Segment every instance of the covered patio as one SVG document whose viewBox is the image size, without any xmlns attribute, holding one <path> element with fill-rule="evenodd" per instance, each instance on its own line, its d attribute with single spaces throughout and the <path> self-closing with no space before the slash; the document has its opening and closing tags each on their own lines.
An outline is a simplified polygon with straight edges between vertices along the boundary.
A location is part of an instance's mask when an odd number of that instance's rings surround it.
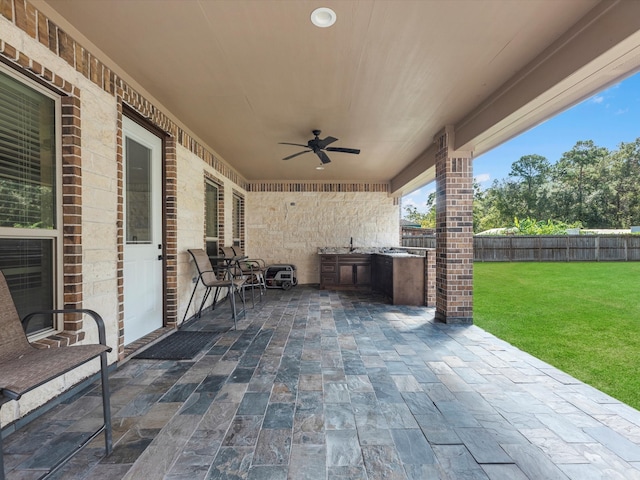
<svg viewBox="0 0 640 480">
<path fill-rule="evenodd" d="M 275 290 L 240 319 L 237 332 L 231 329 L 229 309 L 221 307 L 184 327 L 189 330 L 211 331 L 212 341 L 194 360 L 174 361 L 129 359 L 111 375 L 115 450 L 105 459 L 101 437 L 78 455 L 55 476 L 61 479 L 246 479 L 251 480 L 498 479 L 640 479 L 640 413 L 473 326 L 435 323 L 433 308 L 393 306 L 370 294 L 329 292 L 310 287 L 296 287 L 289 291 Z M 100 419 L 98 387 L 69 396 L 47 413 L 7 438 L 5 460 L 9 480 L 35 478 Z"/>
<path fill-rule="evenodd" d="M 473 158 L 640 69 L 640 2 L 630 0 L 328 1 L 339 17 L 334 26 L 319 29 L 309 21 L 317 0 L 275 1 L 233 0 L 0 0 L 0 107 L 3 148 L 0 177 L 5 189 L 0 227 L 0 269 L 8 276 L 22 316 L 33 306 L 95 309 L 105 320 L 113 387 L 114 454 L 106 458 L 98 441 L 67 464 L 57 478 L 238 479 L 517 478 L 637 478 L 640 466 L 640 414 L 473 327 L 473 263 L 472 238 Z M 324 247 L 398 247 L 401 196 L 435 179 L 437 194 L 437 249 L 430 281 L 437 289 L 435 308 L 390 306 L 368 293 L 319 291 L 319 250 Z M 68 393 L 68 388 L 96 372 L 87 368 L 55 380 L 1 410 L 8 478 L 34 479 L 97 422 L 99 396 L 92 390 Z M 289 292 L 273 291 L 231 330 L 224 304 L 208 317 L 180 326 L 195 313 L 189 296 L 202 294 L 187 249 L 206 249 L 211 256 L 230 245 L 269 264 L 295 263 L 300 285 Z M 210 347 L 193 360 L 167 361 L 131 359 L 132 350 L 176 329 L 213 330 Z M 29 339 L 45 348 L 94 342 L 95 335 L 82 320 L 70 317 L 45 323 Z M 333 161 L 327 164 L 311 147 L 310 133 L 319 129 Z M 299 157 L 291 145 L 309 150 Z"/>
</svg>

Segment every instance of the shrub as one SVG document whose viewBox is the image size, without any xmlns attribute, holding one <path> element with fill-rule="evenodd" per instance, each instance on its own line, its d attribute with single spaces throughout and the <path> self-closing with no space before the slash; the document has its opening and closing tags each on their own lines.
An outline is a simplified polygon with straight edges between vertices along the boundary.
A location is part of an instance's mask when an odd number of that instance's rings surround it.
<svg viewBox="0 0 640 480">
<path fill-rule="evenodd" d="M 582 228 L 581 222 L 577 222 L 570 224 L 550 219 L 546 221 L 539 221 L 527 217 L 526 219 L 520 220 L 516 217 L 514 219 L 515 235 L 567 235 L 567 228 Z"/>
</svg>

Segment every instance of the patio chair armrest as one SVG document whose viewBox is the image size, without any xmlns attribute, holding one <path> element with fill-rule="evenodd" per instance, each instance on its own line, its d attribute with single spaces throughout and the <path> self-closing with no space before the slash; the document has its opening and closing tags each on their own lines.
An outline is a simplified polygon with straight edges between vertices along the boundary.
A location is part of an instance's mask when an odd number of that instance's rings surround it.
<svg viewBox="0 0 640 480">
<path fill-rule="evenodd" d="M 57 309 L 53 310 L 48 310 L 33 312 L 24 317 L 21 322 L 24 330 L 26 331 L 28 325 L 32 318 L 38 315 L 47 314 L 81 313 L 90 316 L 95 321 L 98 331 L 99 343 L 108 347 L 110 352 L 112 349 L 106 344 L 106 333 L 104 321 L 98 313 L 90 309 Z"/>
<path fill-rule="evenodd" d="M 199 272 L 198 276 L 199 280 L 201 278 L 206 274 L 212 274 L 216 276 L 217 277 L 222 274 L 228 272 L 230 268 L 228 265 L 224 265 L 220 264 L 217 268 L 215 266 L 213 269 L 209 270 L 204 270 L 200 272 Z"/>
<path fill-rule="evenodd" d="M 229 278 L 229 283 L 234 276 L 235 278 L 234 271 L 235 270 L 234 266 L 228 263 L 221 263 L 217 266 L 210 270 L 204 270 L 199 272 L 197 281 L 200 282 L 205 275 L 206 274 L 212 274 L 216 279 L 220 280 L 224 279 Z"/>
<path fill-rule="evenodd" d="M 205 270 L 199 273 L 199 277 L 202 277 L 204 274 L 208 273 L 212 273 L 216 274 L 218 272 L 214 269 L 210 270 Z"/>
</svg>

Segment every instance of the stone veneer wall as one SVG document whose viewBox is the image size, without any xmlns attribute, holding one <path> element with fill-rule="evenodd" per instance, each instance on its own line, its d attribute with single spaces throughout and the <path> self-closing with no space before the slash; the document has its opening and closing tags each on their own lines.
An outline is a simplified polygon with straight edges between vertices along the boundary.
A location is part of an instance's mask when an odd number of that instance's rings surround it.
<svg viewBox="0 0 640 480">
<path fill-rule="evenodd" d="M 246 251 L 250 256 L 264 259 L 268 264 L 289 263 L 296 265 L 298 282 L 302 284 L 319 284 L 319 260 L 316 248 L 327 246 L 348 246 L 351 237 L 355 246 L 399 246 L 399 202 L 388 195 L 388 185 L 384 184 L 294 183 L 249 184 L 246 200 Z"/>
<path fill-rule="evenodd" d="M 176 187 L 179 204 L 177 211 L 177 297 L 181 300 L 178 304 L 177 311 L 177 320 L 178 324 L 182 322 L 193 287 L 192 279 L 197 275 L 187 249 L 204 248 L 205 240 L 204 232 L 205 220 L 205 178 L 218 186 L 219 246 L 230 246 L 233 242 L 233 231 L 231 222 L 233 201 L 231 196 L 242 192 L 234 182 L 217 172 L 209 165 L 204 165 L 201 159 L 194 153 L 183 147 L 179 146 L 177 150 L 177 182 Z M 200 285 L 186 318 L 194 315 L 204 292 L 204 288 Z"/>
</svg>

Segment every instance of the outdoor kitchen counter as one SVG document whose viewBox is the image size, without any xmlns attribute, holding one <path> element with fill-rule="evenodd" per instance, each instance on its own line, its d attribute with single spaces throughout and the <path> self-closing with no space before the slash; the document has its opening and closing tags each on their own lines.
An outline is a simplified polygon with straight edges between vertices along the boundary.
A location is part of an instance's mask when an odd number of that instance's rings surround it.
<svg viewBox="0 0 640 480">
<path fill-rule="evenodd" d="M 317 253 L 321 255 L 325 254 L 340 255 L 348 255 L 359 254 L 370 255 L 374 254 L 394 256 L 402 255 L 417 256 L 425 256 L 424 249 L 415 249 L 413 254 L 401 247 L 358 247 L 351 249 L 348 247 L 318 247 Z"/>
<path fill-rule="evenodd" d="M 327 247 L 318 249 L 320 260 L 320 289 L 371 289 L 387 296 L 393 304 L 408 305 L 425 305 L 425 257 L 398 250 L 377 248 L 357 249 L 351 250 L 347 247 Z"/>
</svg>

